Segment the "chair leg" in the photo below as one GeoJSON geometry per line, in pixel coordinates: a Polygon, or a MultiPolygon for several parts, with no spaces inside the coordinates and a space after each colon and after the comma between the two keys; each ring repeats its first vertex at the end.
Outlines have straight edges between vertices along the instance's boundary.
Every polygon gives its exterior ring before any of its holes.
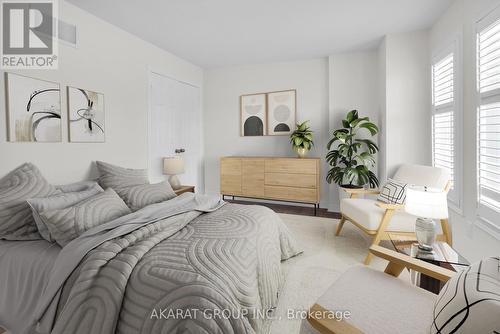
{"type": "Polygon", "coordinates": [[[446,241],[450,246],[454,246],[452,244],[452,236],[450,228],[448,219],[441,219],[441,223],[442,231],[446,239],[446,241]]]}
{"type": "MultiPolygon", "coordinates": [[[[395,210],[389,209],[388,208],[385,212],[383,217],[376,234],[375,235],[373,240],[372,245],[378,245],[382,239],[386,232],[385,232],[388,225],[393,215],[394,211],[395,210]]],[[[365,265],[369,265],[373,257],[373,253],[369,252],[364,262],[365,265]]]]}
{"type": "Polygon", "coordinates": [[[339,236],[342,229],[346,220],[344,216],[342,216],[340,221],[337,227],[337,229],[335,235],[338,236],[339,236]]]}

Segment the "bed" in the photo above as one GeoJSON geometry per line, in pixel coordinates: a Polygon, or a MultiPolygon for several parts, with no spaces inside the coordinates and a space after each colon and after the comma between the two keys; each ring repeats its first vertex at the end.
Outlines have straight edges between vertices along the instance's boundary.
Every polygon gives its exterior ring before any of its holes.
{"type": "Polygon", "coordinates": [[[62,248],[46,241],[0,241],[0,325],[14,334],[32,333],[35,329],[41,333],[128,333],[257,333],[267,316],[272,316],[282,284],[281,262],[300,253],[285,225],[273,211],[266,207],[228,204],[217,198],[186,193],[167,201],[150,205],[91,229],[62,248]]]}

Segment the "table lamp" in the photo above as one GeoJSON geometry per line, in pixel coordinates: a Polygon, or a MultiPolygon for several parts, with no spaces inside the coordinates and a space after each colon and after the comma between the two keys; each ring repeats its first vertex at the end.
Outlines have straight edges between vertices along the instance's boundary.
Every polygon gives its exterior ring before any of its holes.
{"type": "Polygon", "coordinates": [[[434,244],[436,240],[436,223],[433,219],[444,219],[448,218],[447,192],[434,189],[430,189],[426,187],[409,187],[406,194],[405,211],[412,215],[417,216],[415,230],[419,249],[428,252],[432,252],[434,244]]]}
{"type": "Polygon", "coordinates": [[[163,160],[163,173],[166,175],[170,175],[169,180],[170,184],[174,190],[181,188],[181,184],[177,176],[177,175],[181,174],[185,172],[184,162],[183,158],[179,156],[173,157],[165,157],[163,160]]]}

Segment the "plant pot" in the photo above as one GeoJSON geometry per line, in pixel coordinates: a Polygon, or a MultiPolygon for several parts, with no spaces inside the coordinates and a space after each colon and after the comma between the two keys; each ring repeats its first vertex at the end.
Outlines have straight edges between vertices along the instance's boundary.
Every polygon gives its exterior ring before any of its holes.
{"type": "Polygon", "coordinates": [[[309,151],[305,148],[295,148],[295,150],[299,158],[305,158],[308,152],[309,151]]]}
{"type": "MultiPolygon", "coordinates": [[[[340,202],[342,199],[350,198],[350,195],[345,191],[341,188],[352,189],[360,189],[364,187],[353,185],[347,184],[345,185],[340,185],[339,188],[339,198],[340,202]]],[[[358,195],[358,198],[362,198],[365,197],[361,194],[362,195],[358,195]]]]}
{"type": "Polygon", "coordinates": [[[364,187],[350,184],[343,184],[345,185],[340,185],[340,187],[350,189],[361,189],[364,187]]]}

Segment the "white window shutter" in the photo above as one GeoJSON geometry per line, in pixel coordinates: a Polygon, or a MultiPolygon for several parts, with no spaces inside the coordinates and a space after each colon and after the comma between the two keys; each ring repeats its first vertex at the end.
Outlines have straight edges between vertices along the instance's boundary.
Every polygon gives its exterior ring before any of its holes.
{"type": "Polygon", "coordinates": [[[477,44],[477,76],[478,82],[477,86],[478,92],[477,142],[478,156],[477,174],[478,186],[478,215],[500,231],[500,113],[500,24],[499,15],[490,16],[478,23],[477,44]]]}
{"type": "Polygon", "coordinates": [[[455,80],[455,53],[451,50],[440,57],[435,57],[432,67],[432,151],[433,165],[448,170],[452,178],[452,186],[449,195],[449,200],[458,207],[460,207],[459,198],[459,191],[456,186],[457,184],[456,161],[456,140],[455,136],[456,118],[456,110],[455,93],[456,89],[455,80]]]}

